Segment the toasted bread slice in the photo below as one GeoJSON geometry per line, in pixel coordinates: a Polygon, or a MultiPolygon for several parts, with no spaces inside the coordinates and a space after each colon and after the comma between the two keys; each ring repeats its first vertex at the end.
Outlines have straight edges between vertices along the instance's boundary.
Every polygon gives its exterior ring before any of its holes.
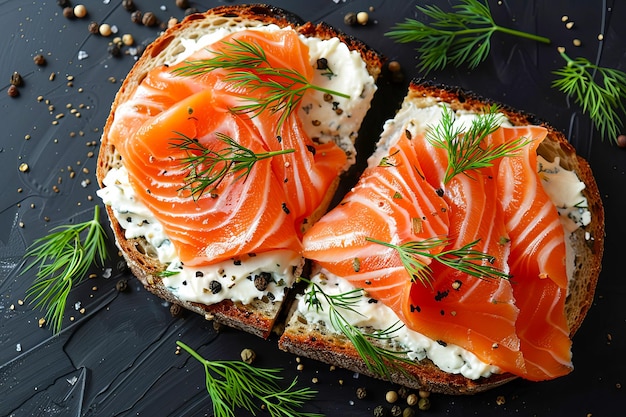
{"type": "MultiPolygon", "coordinates": [[[[109,134],[119,112],[123,112],[123,105],[131,99],[144,79],[151,70],[180,60],[187,47],[185,41],[196,41],[204,36],[220,32],[225,34],[237,30],[271,25],[283,29],[293,30],[303,37],[324,40],[338,40],[359,56],[370,77],[375,81],[382,68],[382,57],[362,43],[322,23],[318,24],[306,23],[296,16],[276,7],[260,5],[217,7],[206,12],[188,16],[182,22],[166,31],[148,47],[128,75],[117,94],[103,132],[97,171],[97,177],[101,187],[105,187],[105,179],[110,172],[124,166],[124,161],[111,142],[109,134]]],[[[255,298],[248,303],[237,302],[227,299],[211,304],[183,299],[164,285],[162,273],[167,265],[158,258],[155,247],[146,238],[139,236],[128,238],[119,216],[111,206],[106,206],[117,244],[133,273],[149,291],[168,301],[182,306],[223,324],[243,330],[263,337],[267,337],[283,304],[265,296],[255,298]]],[[[346,151],[349,164],[354,162],[354,142],[362,116],[353,118],[354,132],[339,140],[344,142],[338,144],[346,151]]],[[[306,221],[310,225],[325,211],[335,193],[339,180],[339,176],[328,190],[322,202],[306,221]]],[[[367,110],[373,91],[369,91],[362,104],[367,110]]],[[[304,261],[294,266],[296,276],[304,261]]],[[[374,83],[367,88],[375,90],[374,83]]]]}
{"type": "MultiPolygon", "coordinates": [[[[538,154],[551,162],[558,156],[562,168],[573,171],[585,185],[583,195],[587,200],[591,223],[577,229],[569,235],[572,256],[568,259],[574,276],[570,281],[568,296],[565,303],[565,313],[572,337],[580,326],[592,303],[597,280],[600,272],[604,237],[604,214],[600,195],[590,167],[584,159],[578,156],[563,134],[534,116],[491,101],[463,89],[433,84],[423,80],[414,80],[411,84],[401,110],[402,117],[387,124],[383,135],[391,136],[402,134],[406,128],[404,123],[411,119],[410,109],[428,107],[438,103],[446,103],[454,110],[482,113],[495,104],[513,125],[541,125],[547,129],[548,135],[538,149],[538,154]]],[[[378,378],[389,379],[393,382],[408,387],[446,394],[471,394],[494,388],[517,377],[509,373],[492,373],[488,376],[470,379],[458,373],[445,372],[428,359],[407,363],[399,362],[397,369],[389,369],[389,375],[385,377],[369,369],[351,342],[324,320],[309,322],[301,312],[308,308],[302,297],[299,311],[297,303],[293,305],[286,327],[279,341],[281,349],[378,378]]],[[[397,344],[379,344],[384,348],[402,352],[402,346],[397,344]]]]}

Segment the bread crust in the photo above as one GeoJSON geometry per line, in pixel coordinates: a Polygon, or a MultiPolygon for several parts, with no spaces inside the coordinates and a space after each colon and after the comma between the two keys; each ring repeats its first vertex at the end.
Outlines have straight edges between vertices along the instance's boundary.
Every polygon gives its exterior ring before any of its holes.
{"type": "MultiPolygon", "coordinates": [[[[315,25],[304,21],[296,15],[277,7],[261,4],[253,5],[236,5],[216,7],[204,13],[190,15],[177,25],[168,29],[152,43],[148,46],[140,58],[128,74],[117,93],[103,131],[96,175],[100,186],[103,187],[103,180],[110,169],[121,164],[121,159],[108,139],[108,135],[115,118],[116,112],[120,104],[130,99],[149,71],[168,62],[168,59],[182,47],[180,40],[188,35],[206,32],[212,28],[226,25],[233,26],[237,25],[256,26],[274,24],[282,28],[289,27],[306,36],[327,39],[338,37],[352,50],[358,51],[362,56],[371,75],[376,79],[381,72],[383,57],[375,51],[359,41],[344,34],[323,23],[315,25]]],[[[166,267],[158,261],[150,244],[143,239],[126,239],[122,228],[115,218],[111,207],[105,206],[117,244],[132,272],[143,284],[147,290],[166,300],[203,315],[220,323],[243,330],[262,337],[268,337],[281,308],[281,303],[264,300],[256,300],[246,305],[227,300],[211,305],[187,302],[179,299],[165,288],[158,273],[166,267]]],[[[325,212],[339,184],[338,178],[330,188],[322,204],[308,220],[309,225],[313,223],[325,212]]]]}
{"type": "MultiPolygon", "coordinates": [[[[593,301],[595,289],[600,271],[604,245],[604,211],[599,191],[589,164],[578,155],[562,133],[535,116],[483,97],[465,89],[434,83],[421,79],[411,81],[406,99],[417,105],[429,106],[437,102],[447,102],[453,109],[480,112],[495,104],[514,125],[541,125],[548,130],[547,138],[538,149],[538,153],[551,162],[558,156],[563,168],[574,171],[586,186],[582,193],[587,199],[592,219],[589,225],[580,228],[573,234],[571,243],[576,253],[574,279],[570,286],[565,309],[571,338],[579,328],[593,301]]],[[[368,369],[352,344],[344,337],[336,334],[320,324],[307,323],[293,305],[289,321],[278,343],[281,349],[342,367],[374,377],[381,377],[368,369]]],[[[412,388],[447,394],[473,394],[497,387],[518,377],[509,373],[495,374],[487,378],[471,380],[460,375],[446,373],[438,368],[428,359],[416,364],[400,364],[406,372],[393,372],[390,378],[392,382],[412,388]]]]}

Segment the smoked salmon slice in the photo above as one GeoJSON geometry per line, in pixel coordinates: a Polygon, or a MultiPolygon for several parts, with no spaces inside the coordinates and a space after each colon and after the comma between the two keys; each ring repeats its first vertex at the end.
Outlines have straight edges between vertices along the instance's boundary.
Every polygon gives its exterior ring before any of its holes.
{"type": "Polygon", "coordinates": [[[537,148],[547,134],[542,128],[529,126],[519,128],[502,130],[491,138],[496,141],[507,141],[506,135],[523,135],[535,139],[514,158],[506,158],[501,162],[498,180],[499,193],[511,242],[510,266],[516,303],[521,309],[516,325],[527,369],[524,378],[534,380],[545,380],[569,373],[573,368],[571,360],[571,342],[569,329],[564,312],[568,281],[565,266],[566,255],[564,230],[555,207],[541,185],[537,170],[537,148]]]}
{"type": "Polygon", "coordinates": [[[225,80],[226,69],[218,69],[195,76],[181,76],[176,70],[213,57],[229,45],[247,44],[254,45],[263,51],[269,65],[294,71],[311,80],[314,74],[309,61],[308,48],[293,30],[266,31],[244,30],[232,34],[194,54],[176,65],[159,67],[148,73],[131,98],[118,108],[109,137],[121,157],[138,200],[145,204],[155,216],[176,248],[183,265],[207,265],[244,254],[286,249],[300,253],[303,224],[322,202],[327,192],[346,164],[346,154],[334,143],[318,144],[307,136],[297,115],[297,108],[285,115],[283,111],[239,112],[233,108],[262,99],[268,93],[262,88],[252,88],[225,80]],[[191,168],[182,162],[189,152],[175,146],[182,137],[196,141],[204,147],[219,152],[226,146],[218,135],[225,135],[255,153],[285,150],[294,152],[258,161],[244,178],[230,172],[214,188],[196,196],[186,187],[191,168]]]}
{"type": "MultiPolygon", "coordinates": [[[[325,215],[303,236],[304,256],[313,260],[325,271],[345,279],[393,309],[406,326],[444,345],[455,345],[467,349],[484,362],[516,375],[535,380],[552,378],[569,372],[569,338],[563,308],[566,279],[563,252],[552,243],[552,237],[544,239],[541,227],[553,224],[557,212],[553,204],[549,213],[537,207],[545,204],[535,165],[537,147],[547,134],[543,127],[501,127],[483,139],[485,144],[509,142],[524,137],[529,141],[518,155],[496,158],[490,166],[458,174],[444,184],[446,153],[421,135],[402,134],[378,166],[367,168],[357,184],[338,206],[325,215]],[[477,277],[428,258],[418,260],[432,269],[431,285],[413,280],[403,265],[397,250],[374,243],[373,239],[397,245],[443,237],[445,244],[433,249],[433,253],[454,250],[472,244],[472,249],[485,254],[482,263],[509,275],[511,279],[477,277]],[[530,253],[522,249],[529,241],[537,244],[530,253]]],[[[563,230],[550,227],[556,235],[564,246],[563,230]]]]}

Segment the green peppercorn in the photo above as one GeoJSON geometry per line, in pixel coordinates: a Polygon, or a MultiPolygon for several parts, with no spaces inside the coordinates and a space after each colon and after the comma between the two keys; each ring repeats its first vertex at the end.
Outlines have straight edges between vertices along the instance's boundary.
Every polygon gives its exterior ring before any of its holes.
{"type": "Polygon", "coordinates": [[[394,417],[400,417],[402,414],[402,408],[398,405],[394,405],[391,409],[391,416],[394,417]]]}
{"type": "Polygon", "coordinates": [[[431,404],[429,398],[425,397],[427,398],[420,398],[420,400],[418,402],[418,408],[423,411],[425,411],[429,409],[431,404]]]}
{"type": "Polygon", "coordinates": [[[386,415],[386,411],[384,407],[380,405],[374,408],[373,413],[374,417],[383,417],[386,415]]]}

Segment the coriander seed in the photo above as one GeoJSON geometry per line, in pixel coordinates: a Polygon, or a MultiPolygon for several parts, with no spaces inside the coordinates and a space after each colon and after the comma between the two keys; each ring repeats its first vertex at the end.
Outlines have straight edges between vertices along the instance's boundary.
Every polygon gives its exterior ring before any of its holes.
{"type": "Polygon", "coordinates": [[[98,30],[101,36],[107,37],[111,35],[112,34],[112,30],[110,25],[105,23],[105,24],[100,25],[98,30]]]}
{"type": "Polygon", "coordinates": [[[367,12],[362,11],[357,13],[356,18],[357,22],[361,25],[367,25],[369,21],[369,16],[367,12]]]}
{"type": "Polygon", "coordinates": [[[74,16],[78,18],[84,18],[86,15],[87,17],[87,10],[85,6],[81,4],[77,5],[76,5],[73,10],[74,16]]]}
{"type": "Polygon", "coordinates": [[[388,403],[394,403],[398,400],[398,396],[397,392],[392,390],[387,392],[385,398],[388,403]]]}
{"type": "Polygon", "coordinates": [[[127,46],[130,46],[134,44],[134,39],[132,35],[130,34],[124,34],[122,37],[122,43],[127,46]]]}

